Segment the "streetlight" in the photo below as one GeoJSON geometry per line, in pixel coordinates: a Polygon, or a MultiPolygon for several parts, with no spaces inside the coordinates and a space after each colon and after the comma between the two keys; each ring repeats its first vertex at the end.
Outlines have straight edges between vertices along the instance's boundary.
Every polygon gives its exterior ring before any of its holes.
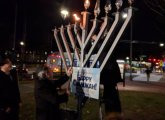
{"type": "Polygon", "coordinates": [[[61,10],[61,14],[63,18],[63,19],[67,19],[65,18],[68,17],[69,13],[66,9],[62,9],[64,10],[61,10]]]}
{"type": "Polygon", "coordinates": [[[127,18],[128,14],[124,12],[123,14],[122,12],[122,16],[125,20],[127,18]]]}
{"type": "Polygon", "coordinates": [[[23,61],[23,56],[25,43],[24,41],[20,41],[21,51],[21,61],[23,61]]]}
{"type": "Polygon", "coordinates": [[[130,79],[132,82],[132,60],[133,46],[133,42],[132,44],[133,40],[133,20],[131,18],[130,23],[130,79]]]}
{"type": "Polygon", "coordinates": [[[160,47],[164,47],[164,43],[160,43],[159,45],[160,47]]]}
{"type": "Polygon", "coordinates": [[[22,41],[21,40],[20,44],[22,47],[26,44],[22,41]]]}
{"type": "MultiPolygon", "coordinates": [[[[20,41],[19,45],[20,43],[20,65],[22,71],[25,67],[24,62],[24,52],[25,42],[24,41],[20,41]]],[[[23,74],[24,73],[20,72],[20,78],[18,79],[22,80],[23,78],[23,74]]]]}
{"type": "MultiPolygon", "coordinates": [[[[134,18],[130,19],[130,57],[129,61],[130,67],[130,79],[132,82],[132,61],[133,47],[133,19],[134,18]]],[[[124,12],[122,15],[123,19],[127,18],[127,13],[124,12]]],[[[133,13],[132,17],[134,15],[134,11],[137,11],[138,9],[134,7],[132,7],[133,13]]],[[[129,0],[129,3],[132,4],[133,0],[129,0]]]]}
{"type": "Polygon", "coordinates": [[[129,60],[129,57],[126,57],[126,60],[129,60]]]}
{"type": "MultiPolygon", "coordinates": [[[[133,39],[133,22],[131,18],[130,23],[130,54],[129,58],[130,72],[130,79],[132,82],[132,57],[133,45],[132,43],[133,39]]],[[[127,13],[123,12],[122,17],[124,19],[128,18],[127,17],[127,13]]]]}

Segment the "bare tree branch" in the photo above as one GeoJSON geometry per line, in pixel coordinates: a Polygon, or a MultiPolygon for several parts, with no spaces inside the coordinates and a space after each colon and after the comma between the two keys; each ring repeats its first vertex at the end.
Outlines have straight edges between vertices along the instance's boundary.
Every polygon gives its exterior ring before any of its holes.
{"type": "Polygon", "coordinates": [[[154,12],[162,17],[165,17],[164,13],[165,11],[164,7],[165,5],[165,0],[144,0],[144,2],[148,8],[154,12]]]}

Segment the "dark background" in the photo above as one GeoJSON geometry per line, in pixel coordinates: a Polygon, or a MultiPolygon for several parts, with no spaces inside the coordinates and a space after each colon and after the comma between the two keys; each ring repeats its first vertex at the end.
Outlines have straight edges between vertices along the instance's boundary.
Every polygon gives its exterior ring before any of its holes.
{"type": "MultiPolygon", "coordinates": [[[[60,12],[61,8],[63,7],[67,8],[70,12],[75,12],[79,13],[84,10],[83,5],[83,0],[0,0],[0,50],[12,49],[14,46],[14,35],[16,35],[15,40],[15,49],[19,51],[20,47],[19,42],[24,40],[26,44],[25,49],[28,50],[57,50],[56,44],[54,40],[52,29],[60,27],[63,22],[60,12]]],[[[145,0],[138,0],[132,5],[139,10],[134,11],[133,20],[133,41],[139,41],[133,45],[133,51],[138,54],[156,54],[165,50],[159,49],[158,45],[160,42],[164,42],[165,38],[165,16],[158,15],[154,12],[145,4],[145,0]]],[[[121,49],[125,49],[128,55],[129,48],[129,44],[128,40],[130,39],[130,26],[128,26],[121,39],[121,44],[120,42],[121,49]]],[[[101,0],[101,9],[102,11],[100,17],[105,15],[103,11],[105,1],[101,0]]],[[[89,11],[93,13],[93,9],[95,5],[95,1],[92,1],[89,11]]],[[[126,0],[125,0],[123,7],[127,7],[128,5],[126,0]]],[[[112,0],[112,6],[114,9],[114,0],[112,0]]]]}

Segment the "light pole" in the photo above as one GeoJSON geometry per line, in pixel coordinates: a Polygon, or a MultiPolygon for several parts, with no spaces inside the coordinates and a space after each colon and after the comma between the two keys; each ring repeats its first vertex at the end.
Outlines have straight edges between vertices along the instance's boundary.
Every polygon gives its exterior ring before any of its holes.
{"type": "MultiPolygon", "coordinates": [[[[130,81],[132,81],[132,55],[133,51],[132,53],[133,49],[133,42],[132,44],[133,40],[133,22],[131,18],[130,21],[130,43],[129,41],[130,44],[129,57],[130,73],[130,81]]],[[[122,15],[122,18],[125,19],[127,18],[127,13],[124,12],[122,15]]]]}
{"type": "MultiPolygon", "coordinates": [[[[133,48],[133,16],[130,20],[130,63],[129,61],[130,65],[130,81],[132,81],[132,62],[133,48]]],[[[137,8],[133,7],[132,8],[133,12],[132,10],[132,17],[134,14],[134,12],[138,10],[137,8]]]]}
{"type": "MultiPolygon", "coordinates": [[[[24,59],[24,50],[25,42],[24,41],[20,41],[19,45],[20,43],[20,49],[21,49],[20,53],[21,51],[20,56],[20,62],[21,70],[24,68],[24,63],[23,65],[24,59]]],[[[21,71],[20,75],[20,80],[24,79],[23,78],[23,73],[21,71]]]]}
{"type": "Polygon", "coordinates": [[[130,81],[132,81],[132,60],[133,46],[133,42],[132,44],[133,40],[133,20],[131,18],[130,23],[130,62],[129,60],[130,66],[130,81]]]}
{"type": "Polygon", "coordinates": [[[16,37],[17,23],[17,7],[18,9],[17,4],[16,2],[15,9],[15,13],[14,24],[14,28],[13,41],[13,48],[11,49],[15,50],[15,47],[16,37]]]}
{"type": "MultiPolygon", "coordinates": [[[[133,17],[130,19],[130,49],[129,58],[130,72],[130,81],[132,81],[132,63],[133,49],[133,17]]],[[[132,7],[133,13],[132,11],[132,16],[134,15],[134,11],[137,11],[138,9],[134,7],[132,7]]],[[[123,13],[122,18],[123,16],[123,19],[127,18],[127,13],[123,13]]]]}
{"type": "Polygon", "coordinates": [[[24,50],[25,42],[24,41],[20,41],[21,51],[21,62],[23,62],[23,58],[24,50]]]}

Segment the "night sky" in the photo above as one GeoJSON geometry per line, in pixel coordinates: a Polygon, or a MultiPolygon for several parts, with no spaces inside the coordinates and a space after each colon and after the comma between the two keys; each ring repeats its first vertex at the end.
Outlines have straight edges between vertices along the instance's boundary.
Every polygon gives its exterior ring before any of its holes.
{"type": "MultiPolygon", "coordinates": [[[[54,40],[52,29],[56,26],[59,27],[62,22],[62,18],[60,14],[61,8],[65,6],[71,12],[75,11],[79,13],[83,10],[83,0],[1,0],[0,5],[0,49],[11,49],[13,46],[14,30],[16,33],[15,50],[20,48],[19,42],[23,40],[26,42],[26,50],[56,50],[56,44],[54,40]],[[15,18],[16,20],[16,27],[15,27],[15,18]],[[17,5],[17,10],[16,8],[17,5]],[[16,32],[15,29],[16,28],[16,32]]],[[[134,7],[138,8],[138,11],[135,11],[133,19],[133,40],[146,41],[153,42],[160,42],[165,40],[165,21],[164,17],[161,17],[153,12],[145,5],[144,1],[135,0],[134,7]]],[[[128,40],[129,38],[129,25],[121,39],[128,40]]],[[[90,10],[93,10],[95,1],[92,1],[92,4],[90,10]]],[[[104,0],[101,0],[101,3],[104,4],[104,0]]],[[[101,14],[100,17],[105,15],[101,14]]],[[[101,10],[104,8],[102,6],[101,10]]]]}

